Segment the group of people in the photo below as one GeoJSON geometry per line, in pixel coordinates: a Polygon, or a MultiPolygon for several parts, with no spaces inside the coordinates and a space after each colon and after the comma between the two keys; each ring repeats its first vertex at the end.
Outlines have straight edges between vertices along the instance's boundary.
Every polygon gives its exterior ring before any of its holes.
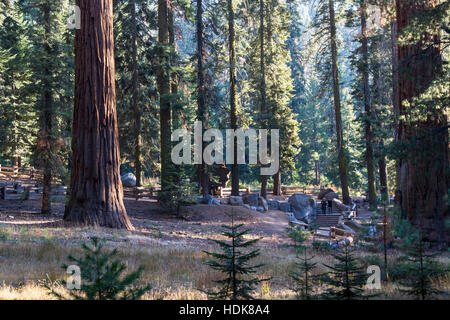
{"type": "Polygon", "coordinates": [[[322,200],[321,205],[322,210],[322,214],[332,214],[332,204],[333,204],[332,200],[322,200]]]}

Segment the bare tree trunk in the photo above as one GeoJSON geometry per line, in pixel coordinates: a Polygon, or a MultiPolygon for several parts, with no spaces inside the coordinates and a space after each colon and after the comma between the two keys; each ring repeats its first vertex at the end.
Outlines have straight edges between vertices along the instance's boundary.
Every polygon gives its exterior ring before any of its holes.
{"type": "MultiPolygon", "coordinates": [[[[206,92],[204,62],[205,59],[204,42],[203,8],[203,0],[197,0],[197,15],[196,19],[197,33],[197,83],[198,87],[197,98],[197,104],[198,110],[197,119],[202,122],[202,131],[207,127],[207,115],[206,92]]],[[[203,160],[201,164],[197,166],[198,181],[201,187],[203,196],[206,196],[210,192],[209,188],[208,173],[206,164],[203,160]]],[[[205,146],[203,144],[202,150],[203,152],[205,146]]]]}
{"type": "Polygon", "coordinates": [[[273,177],[273,195],[276,196],[281,196],[282,192],[281,187],[281,171],[278,171],[273,177]]]}
{"type": "MultiPolygon", "coordinates": [[[[235,34],[235,24],[234,19],[233,0],[227,0],[228,13],[229,35],[229,57],[230,79],[230,112],[231,128],[236,130],[238,125],[237,122],[237,91],[236,68],[235,34]]],[[[232,189],[231,193],[234,197],[239,195],[239,166],[237,162],[237,140],[235,137],[234,150],[234,160],[231,169],[232,189]]]]}
{"type": "Polygon", "coordinates": [[[337,60],[336,30],[335,19],[334,0],[329,0],[330,35],[331,48],[332,68],[334,103],[336,126],[337,144],[339,163],[339,170],[343,201],[346,205],[351,203],[348,182],[348,171],[343,138],[340,95],[339,84],[339,74],[337,60]]]}
{"type": "Polygon", "coordinates": [[[168,47],[169,43],[168,17],[169,1],[167,0],[158,0],[158,40],[161,47],[159,51],[159,68],[157,76],[157,84],[160,97],[160,120],[161,164],[161,189],[163,198],[170,189],[171,185],[170,176],[170,165],[171,127],[171,110],[169,94],[170,94],[170,77],[168,67],[170,62],[164,52],[164,50],[168,47]]]}
{"type": "Polygon", "coordinates": [[[137,51],[137,32],[136,9],[136,4],[135,0],[132,0],[131,5],[132,33],[132,57],[133,61],[132,66],[132,93],[133,105],[134,121],[134,125],[135,151],[134,149],[135,164],[136,186],[139,187],[142,185],[142,156],[141,151],[142,147],[141,124],[141,109],[139,106],[138,88],[139,84],[138,72],[137,51]]]}
{"type": "Polygon", "coordinates": [[[365,129],[366,151],[366,161],[368,177],[368,187],[369,203],[372,210],[376,210],[377,206],[374,159],[373,143],[372,122],[373,120],[371,107],[369,83],[369,54],[368,50],[367,27],[366,15],[367,13],[367,6],[364,0],[361,7],[361,40],[362,62],[363,94],[365,118],[365,129]]]}
{"type": "Polygon", "coordinates": [[[72,166],[69,203],[66,207],[64,220],[84,224],[118,228],[133,229],[126,212],[123,202],[123,190],[120,178],[120,158],[116,109],[113,21],[112,0],[77,0],[76,4],[81,10],[81,29],[76,31],[75,42],[75,101],[73,123],[72,154],[72,166]]]}
{"type": "MultiPolygon", "coordinates": [[[[399,99],[399,69],[397,37],[397,22],[395,18],[391,23],[391,37],[392,59],[392,86],[393,92],[392,97],[394,118],[395,142],[397,142],[399,137],[399,118],[400,114],[399,99]]],[[[399,162],[396,162],[395,178],[396,192],[395,202],[398,207],[401,206],[399,197],[400,179],[400,167],[399,162]]]]}
{"type": "MultiPolygon", "coordinates": [[[[169,43],[171,51],[170,60],[170,65],[172,66],[176,64],[176,47],[175,34],[174,5],[174,1],[170,0],[168,10],[168,21],[169,43]]],[[[177,128],[180,124],[180,111],[175,109],[176,100],[174,103],[174,99],[172,99],[171,106],[171,119],[173,128],[177,128]]],[[[170,90],[171,94],[174,98],[178,93],[178,75],[176,71],[173,71],[170,76],[170,90]]]]}
{"type": "MultiPolygon", "coordinates": [[[[266,85],[265,76],[266,78],[265,69],[265,57],[264,28],[264,0],[260,0],[260,28],[259,32],[260,42],[260,73],[261,79],[260,96],[261,100],[260,111],[260,119],[263,129],[267,129],[267,123],[268,117],[266,103],[266,85]]],[[[261,197],[267,199],[267,176],[261,174],[261,197]]]]}
{"type": "Polygon", "coordinates": [[[43,5],[44,38],[44,50],[46,54],[44,60],[45,68],[44,66],[43,91],[43,95],[42,108],[40,117],[41,127],[39,146],[38,146],[43,168],[43,192],[42,199],[41,214],[51,214],[51,195],[52,167],[51,161],[52,153],[52,99],[51,84],[48,82],[51,76],[50,63],[49,59],[50,59],[51,50],[49,40],[51,30],[50,21],[50,4],[46,1],[43,5]]]}
{"type": "MultiPolygon", "coordinates": [[[[320,186],[321,185],[321,181],[320,176],[321,175],[320,170],[320,158],[319,158],[314,161],[315,163],[315,184],[316,186],[320,186]]],[[[315,122],[313,123],[314,139],[314,150],[318,156],[319,153],[319,147],[317,139],[317,127],[315,122]]]]}
{"type": "MultiPolygon", "coordinates": [[[[447,246],[449,239],[449,235],[445,227],[445,222],[448,218],[448,131],[446,115],[442,109],[429,107],[426,111],[412,101],[414,97],[419,97],[442,72],[442,61],[440,48],[436,45],[431,45],[422,50],[423,43],[440,43],[439,34],[429,34],[420,41],[424,41],[411,45],[399,46],[399,102],[400,114],[405,120],[401,119],[399,123],[399,140],[412,147],[406,149],[402,158],[400,171],[401,209],[403,213],[411,223],[419,227],[428,240],[436,241],[443,247],[447,246]],[[421,112],[426,115],[426,119],[411,119],[411,112],[421,112]],[[404,102],[412,102],[410,107],[405,107],[404,102]]],[[[414,0],[407,3],[397,1],[397,18],[399,35],[408,24],[409,20],[415,15],[434,6],[436,2],[432,0],[424,1],[414,0]]]]}

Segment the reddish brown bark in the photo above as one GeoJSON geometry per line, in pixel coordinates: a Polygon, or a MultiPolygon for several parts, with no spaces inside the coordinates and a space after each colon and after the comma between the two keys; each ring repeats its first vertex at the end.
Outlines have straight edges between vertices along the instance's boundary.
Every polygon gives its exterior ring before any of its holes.
{"type": "Polygon", "coordinates": [[[66,207],[64,220],[83,224],[103,226],[107,227],[132,229],[123,202],[123,190],[119,172],[120,159],[116,110],[115,77],[112,0],[77,0],[76,4],[81,8],[81,29],[76,31],[75,42],[75,101],[73,123],[72,154],[72,166],[69,203],[66,207]]]}
{"type": "MultiPolygon", "coordinates": [[[[412,102],[414,97],[418,97],[425,91],[441,72],[442,61],[440,49],[437,45],[422,46],[429,43],[439,43],[439,35],[426,35],[415,44],[398,47],[399,69],[399,113],[410,121],[401,120],[399,124],[399,140],[408,146],[400,163],[400,187],[401,209],[405,217],[420,229],[429,240],[434,240],[445,246],[448,242],[449,236],[445,231],[445,221],[448,217],[447,192],[448,194],[448,135],[447,120],[443,111],[438,109],[418,110],[418,106],[413,103],[411,105],[412,111],[420,111],[424,116],[426,111],[426,119],[416,119],[410,118],[409,108],[404,107],[406,101],[412,102]]],[[[414,1],[397,1],[397,21],[399,34],[407,26],[412,16],[435,5],[435,1],[414,1]]]]}

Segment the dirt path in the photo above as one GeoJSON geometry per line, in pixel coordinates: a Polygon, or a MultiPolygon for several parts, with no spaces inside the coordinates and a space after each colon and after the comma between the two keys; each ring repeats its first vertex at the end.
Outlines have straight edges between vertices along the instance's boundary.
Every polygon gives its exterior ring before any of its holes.
{"type": "MultiPolygon", "coordinates": [[[[211,245],[210,239],[219,239],[222,225],[231,223],[230,213],[235,213],[235,223],[244,223],[250,230],[249,238],[261,238],[260,244],[266,246],[276,246],[288,242],[285,232],[288,222],[288,218],[286,214],[280,211],[271,211],[264,213],[253,211],[244,207],[237,207],[225,205],[218,206],[196,205],[183,208],[183,219],[177,219],[172,211],[162,208],[156,201],[143,200],[137,201],[125,198],[125,206],[136,231],[130,232],[125,236],[129,240],[139,242],[159,242],[163,244],[172,243],[188,246],[207,246],[211,245]]],[[[67,233],[61,229],[67,229],[63,221],[64,204],[60,202],[52,202],[53,214],[45,216],[40,214],[40,202],[36,200],[0,200],[0,226],[6,226],[22,228],[43,229],[52,230],[56,237],[60,234],[67,233]]],[[[106,233],[113,232],[107,228],[106,233]]]]}

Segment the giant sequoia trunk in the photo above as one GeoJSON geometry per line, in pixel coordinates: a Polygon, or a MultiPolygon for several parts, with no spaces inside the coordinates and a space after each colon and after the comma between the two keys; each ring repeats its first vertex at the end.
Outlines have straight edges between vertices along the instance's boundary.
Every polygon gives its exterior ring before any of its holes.
{"type": "MultiPolygon", "coordinates": [[[[230,80],[230,116],[231,128],[235,130],[237,129],[237,87],[236,64],[235,37],[235,27],[233,5],[233,0],[227,0],[228,14],[229,36],[229,58],[230,80]]],[[[231,170],[232,188],[231,194],[234,196],[239,196],[239,167],[237,161],[237,140],[235,137],[234,150],[234,159],[231,170]]]]}
{"type": "MultiPolygon", "coordinates": [[[[399,58],[399,110],[401,115],[398,132],[400,141],[406,146],[400,165],[400,198],[401,210],[408,220],[420,228],[424,235],[430,240],[437,241],[444,246],[448,245],[449,235],[446,231],[445,222],[448,218],[448,135],[447,120],[444,110],[436,108],[434,102],[427,106],[429,110],[419,109],[418,104],[414,103],[413,98],[418,97],[428,88],[433,80],[440,74],[442,63],[440,48],[436,45],[430,45],[423,49],[422,44],[439,43],[439,34],[428,34],[421,41],[411,45],[399,46],[398,50],[399,58]],[[413,117],[413,113],[419,113],[422,118],[413,117]],[[407,101],[412,102],[410,107],[404,106],[407,101]]],[[[397,14],[398,32],[401,33],[414,15],[431,7],[436,3],[432,0],[424,1],[397,1],[397,14]]]]}
{"type": "Polygon", "coordinates": [[[363,91],[363,95],[365,118],[364,122],[365,126],[366,154],[366,162],[368,178],[368,188],[369,202],[371,209],[376,209],[377,205],[375,175],[374,157],[373,142],[372,121],[373,121],[370,97],[369,80],[369,54],[368,49],[367,26],[366,15],[367,13],[366,2],[363,0],[361,10],[361,42],[362,64],[363,91]]]}
{"type": "Polygon", "coordinates": [[[348,171],[344,145],[342,124],[341,107],[339,83],[339,76],[337,60],[336,30],[335,19],[334,0],[329,0],[329,10],[330,32],[331,55],[332,61],[332,75],[334,99],[334,103],[336,127],[337,143],[338,156],[340,180],[342,192],[343,201],[346,205],[351,203],[348,184],[348,171]]]}
{"type": "Polygon", "coordinates": [[[65,211],[64,220],[90,225],[96,225],[117,228],[133,229],[123,203],[123,192],[119,169],[120,159],[116,111],[113,18],[112,0],[77,0],[76,4],[81,8],[81,29],[76,31],[75,42],[75,101],[73,121],[72,156],[72,166],[70,190],[70,198],[65,211]]]}

